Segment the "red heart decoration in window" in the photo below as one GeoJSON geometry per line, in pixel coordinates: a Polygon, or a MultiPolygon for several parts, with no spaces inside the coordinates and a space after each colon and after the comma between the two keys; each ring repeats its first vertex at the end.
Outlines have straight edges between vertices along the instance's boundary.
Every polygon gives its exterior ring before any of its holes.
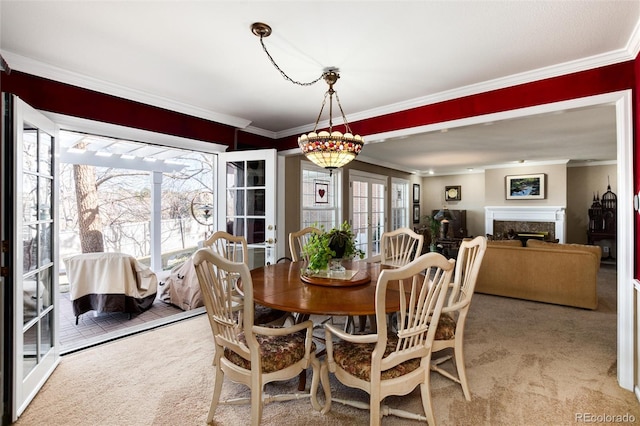
{"type": "Polygon", "coordinates": [[[320,197],[320,198],[324,198],[325,194],[325,190],[324,189],[320,189],[319,188],[318,193],[320,197]]]}

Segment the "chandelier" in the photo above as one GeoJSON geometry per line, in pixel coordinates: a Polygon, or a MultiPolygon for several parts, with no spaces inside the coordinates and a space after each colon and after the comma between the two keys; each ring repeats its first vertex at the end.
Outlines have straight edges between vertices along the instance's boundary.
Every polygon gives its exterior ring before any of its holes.
{"type": "Polygon", "coordinates": [[[326,68],[320,77],[308,83],[303,83],[293,80],[285,73],[280,68],[266,49],[263,39],[272,33],[271,27],[263,23],[254,23],[251,27],[253,33],[260,38],[260,43],[271,62],[286,80],[298,85],[307,86],[314,84],[321,79],[325,80],[329,87],[324,96],[322,104],[312,132],[301,135],[298,139],[299,146],[303,154],[316,165],[328,169],[331,173],[333,169],[340,168],[353,160],[360,152],[364,144],[363,138],[359,135],[352,134],[337,93],[333,87],[340,77],[336,68],[326,68]],[[344,123],[345,133],[333,129],[333,101],[334,95],[344,123]],[[317,131],[319,123],[328,97],[329,99],[329,125],[328,130],[317,131]]]}

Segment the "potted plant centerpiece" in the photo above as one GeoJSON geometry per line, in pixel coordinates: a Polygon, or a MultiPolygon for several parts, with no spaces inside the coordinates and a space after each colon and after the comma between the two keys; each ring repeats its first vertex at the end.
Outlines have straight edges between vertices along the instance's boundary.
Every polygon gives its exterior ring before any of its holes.
{"type": "MultiPolygon", "coordinates": [[[[333,228],[329,231],[310,235],[308,242],[303,248],[303,252],[309,259],[307,267],[311,272],[316,273],[320,271],[330,269],[337,272],[344,270],[340,262],[344,259],[352,259],[357,256],[361,259],[364,258],[364,252],[356,247],[355,235],[352,231],[351,227],[346,220],[338,228],[333,228]]],[[[320,229],[324,231],[324,227],[320,226],[320,229]]]]}

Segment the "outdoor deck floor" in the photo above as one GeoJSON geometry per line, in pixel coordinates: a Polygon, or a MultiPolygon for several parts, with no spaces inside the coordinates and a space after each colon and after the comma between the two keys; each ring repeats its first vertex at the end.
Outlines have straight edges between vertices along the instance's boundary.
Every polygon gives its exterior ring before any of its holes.
{"type": "Polygon", "coordinates": [[[127,313],[98,313],[91,311],[80,316],[77,325],[68,292],[61,292],[59,300],[59,333],[61,354],[67,353],[97,344],[160,325],[169,320],[175,320],[203,313],[204,307],[190,311],[184,311],[172,305],[156,300],[150,309],[140,314],[132,314],[130,319],[127,313]]]}

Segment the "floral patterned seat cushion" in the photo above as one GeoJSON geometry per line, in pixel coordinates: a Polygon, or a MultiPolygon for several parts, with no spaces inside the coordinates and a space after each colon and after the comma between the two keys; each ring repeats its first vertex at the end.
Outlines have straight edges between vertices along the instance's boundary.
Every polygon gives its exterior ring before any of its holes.
{"type": "MultiPolygon", "coordinates": [[[[305,339],[306,333],[303,331],[283,336],[273,336],[255,335],[260,346],[260,354],[262,361],[262,373],[268,373],[281,370],[299,361],[304,357],[305,349],[305,339]]],[[[251,362],[245,359],[231,350],[225,348],[224,355],[231,362],[247,370],[251,370],[251,362]]],[[[240,333],[238,337],[240,341],[246,344],[244,333],[240,333]]],[[[315,352],[316,348],[313,341],[311,351],[315,352]]]]}
{"type": "Polygon", "coordinates": [[[434,339],[435,340],[450,340],[455,337],[456,323],[455,319],[448,313],[442,313],[439,319],[438,325],[434,339]]]}
{"type": "MultiPolygon", "coordinates": [[[[341,368],[350,374],[366,381],[370,381],[371,367],[371,359],[372,353],[375,347],[375,343],[369,344],[362,344],[347,342],[334,343],[333,352],[335,361],[341,368]]],[[[420,358],[415,358],[398,365],[388,370],[382,372],[381,376],[382,380],[386,380],[399,377],[417,369],[420,365],[420,358]]],[[[397,335],[388,335],[386,349],[383,358],[395,351],[398,340],[397,335]]]]}

